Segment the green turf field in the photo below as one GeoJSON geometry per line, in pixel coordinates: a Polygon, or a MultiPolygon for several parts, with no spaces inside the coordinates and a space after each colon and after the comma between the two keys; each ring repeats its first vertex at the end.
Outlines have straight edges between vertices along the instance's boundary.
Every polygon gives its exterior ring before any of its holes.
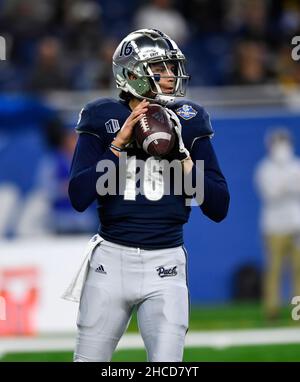
{"type": "MultiPolygon", "coordinates": [[[[275,345],[253,346],[245,346],[231,347],[223,349],[201,348],[191,348],[185,349],[184,361],[221,362],[248,362],[259,362],[263,361],[268,362],[281,362],[285,361],[292,362],[300,362],[300,344],[290,344],[286,345],[275,345]]],[[[9,354],[3,357],[0,361],[15,362],[37,362],[41,361],[48,362],[72,362],[72,353],[66,352],[53,352],[43,353],[37,352],[35,353],[21,353],[9,354]]],[[[124,350],[116,352],[112,360],[118,362],[139,362],[146,361],[146,355],[145,351],[137,349],[138,350],[124,350]]]]}
{"type": "MultiPolygon", "coordinates": [[[[270,322],[265,318],[260,304],[254,303],[232,304],[217,306],[203,306],[199,307],[195,306],[191,309],[189,328],[190,331],[205,330],[213,330],[240,329],[263,328],[287,326],[295,327],[296,326],[300,326],[300,321],[292,321],[291,314],[292,306],[285,306],[281,311],[278,319],[270,322]]],[[[134,314],[133,318],[127,331],[133,332],[138,331],[136,317],[134,314]]]]}
{"type": "MultiPolygon", "coordinates": [[[[293,321],[291,318],[291,309],[293,308],[288,306],[282,309],[280,316],[276,321],[269,322],[265,318],[262,310],[259,304],[234,304],[215,307],[193,307],[190,318],[190,331],[205,330],[217,330],[248,329],[282,327],[300,327],[300,321],[293,321]]],[[[220,349],[210,348],[189,348],[185,349],[184,360],[187,361],[285,361],[300,361],[300,343],[298,344],[260,345],[242,346],[234,346],[220,349]]],[[[37,352],[33,353],[17,353],[4,355],[1,361],[63,361],[70,362],[72,359],[72,352],[37,352]]],[[[137,349],[135,350],[123,350],[119,351],[114,354],[113,361],[146,361],[146,354],[144,350],[137,349]]],[[[132,332],[137,332],[137,322],[135,314],[127,331],[132,332]]]]}

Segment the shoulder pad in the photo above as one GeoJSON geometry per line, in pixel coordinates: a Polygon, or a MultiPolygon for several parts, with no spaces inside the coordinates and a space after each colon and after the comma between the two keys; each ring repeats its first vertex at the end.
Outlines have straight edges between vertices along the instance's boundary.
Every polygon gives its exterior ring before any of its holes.
{"type": "Polygon", "coordinates": [[[79,115],[79,119],[75,130],[79,133],[88,133],[94,135],[103,140],[110,142],[119,130],[131,112],[126,106],[117,100],[110,98],[101,98],[103,99],[98,99],[87,104],[81,111],[79,115]]]}
{"type": "Polygon", "coordinates": [[[206,137],[212,138],[214,134],[211,124],[209,116],[205,109],[200,105],[188,100],[181,100],[167,107],[173,110],[177,114],[182,125],[182,135],[185,145],[190,151],[196,139],[206,137]]]}

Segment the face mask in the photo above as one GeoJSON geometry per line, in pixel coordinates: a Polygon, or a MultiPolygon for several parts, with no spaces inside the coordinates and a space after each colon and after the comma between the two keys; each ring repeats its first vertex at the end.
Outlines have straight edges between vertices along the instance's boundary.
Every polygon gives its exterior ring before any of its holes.
{"type": "Polygon", "coordinates": [[[293,155],[293,151],[292,147],[289,143],[285,142],[279,142],[281,143],[276,143],[271,149],[271,158],[278,163],[282,163],[280,164],[287,162],[291,159],[293,155]]]}

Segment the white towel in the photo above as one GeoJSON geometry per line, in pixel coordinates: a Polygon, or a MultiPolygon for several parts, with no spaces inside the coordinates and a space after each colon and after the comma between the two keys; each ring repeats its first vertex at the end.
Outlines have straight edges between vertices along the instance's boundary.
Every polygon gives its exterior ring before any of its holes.
{"type": "Polygon", "coordinates": [[[84,259],[80,267],[72,281],[67,289],[62,296],[62,298],[70,301],[79,302],[80,300],[82,289],[88,273],[90,260],[95,248],[104,240],[99,234],[95,234],[88,243],[84,253],[84,259]]]}

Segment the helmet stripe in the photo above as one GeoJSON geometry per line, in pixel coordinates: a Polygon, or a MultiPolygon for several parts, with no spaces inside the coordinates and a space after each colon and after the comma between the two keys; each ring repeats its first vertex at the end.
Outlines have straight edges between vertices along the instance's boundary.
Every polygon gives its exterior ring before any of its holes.
{"type": "Polygon", "coordinates": [[[167,43],[170,50],[174,50],[174,48],[170,40],[166,38],[163,39],[167,42],[167,43]]]}

